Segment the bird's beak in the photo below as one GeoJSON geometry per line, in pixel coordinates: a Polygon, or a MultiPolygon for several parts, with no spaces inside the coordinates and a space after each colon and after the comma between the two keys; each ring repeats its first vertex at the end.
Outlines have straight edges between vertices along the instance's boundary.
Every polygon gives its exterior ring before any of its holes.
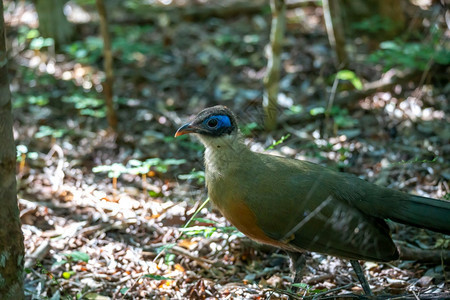
{"type": "Polygon", "coordinates": [[[180,127],[177,131],[174,136],[177,137],[182,135],[196,132],[196,127],[191,124],[192,123],[188,123],[180,127]]]}

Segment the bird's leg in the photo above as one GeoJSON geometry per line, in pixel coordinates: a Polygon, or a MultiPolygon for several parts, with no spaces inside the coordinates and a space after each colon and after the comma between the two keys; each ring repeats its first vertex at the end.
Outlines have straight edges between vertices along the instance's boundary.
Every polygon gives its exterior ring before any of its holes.
{"type": "Polygon", "coordinates": [[[300,283],[303,276],[303,273],[304,267],[306,263],[306,258],[304,254],[299,252],[295,252],[287,251],[287,253],[290,259],[290,270],[293,277],[293,283],[300,283]]]}
{"type": "Polygon", "coordinates": [[[368,283],[365,277],[362,269],[360,264],[359,264],[358,260],[350,260],[350,262],[360,282],[365,294],[368,296],[373,296],[372,292],[368,283]]]}

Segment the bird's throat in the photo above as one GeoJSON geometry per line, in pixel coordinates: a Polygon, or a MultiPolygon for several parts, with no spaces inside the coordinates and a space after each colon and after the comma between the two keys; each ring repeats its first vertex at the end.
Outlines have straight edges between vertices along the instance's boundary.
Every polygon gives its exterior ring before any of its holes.
{"type": "Polygon", "coordinates": [[[207,178],[211,179],[221,177],[231,172],[240,166],[244,155],[247,155],[250,151],[243,142],[241,137],[233,134],[221,137],[199,137],[205,147],[205,166],[207,178]]]}

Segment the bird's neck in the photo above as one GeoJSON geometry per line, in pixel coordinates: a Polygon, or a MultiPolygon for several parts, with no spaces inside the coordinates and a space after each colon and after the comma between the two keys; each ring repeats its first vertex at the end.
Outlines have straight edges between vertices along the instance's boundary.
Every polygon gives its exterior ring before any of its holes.
{"type": "Polygon", "coordinates": [[[200,136],[200,139],[205,147],[205,167],[207,175],[210,179],[224,176],[229,171],[238,168],[242,162],[243,156],[247,155],[250,151],[244,143],[242,136],[239,134],[232,134],[219,137],[210,137],[200,136]]]}

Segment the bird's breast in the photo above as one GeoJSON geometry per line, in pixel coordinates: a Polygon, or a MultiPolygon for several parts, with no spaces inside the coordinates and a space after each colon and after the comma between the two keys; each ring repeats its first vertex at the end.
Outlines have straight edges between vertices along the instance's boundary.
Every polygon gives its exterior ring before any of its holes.
{"type": "Polygon", "coordinates": [[[286,245],[267,236],[258,224],[258,220],[255,214],[243,200],[237,197],[230,196],[226,197],[226,193],[219,195],[214,195],[214,192],[210,194],[210,198],[216,205],[227,220],[244,234],[250,238],[259,242],[279,247],[284,247],[286,245]]]}

